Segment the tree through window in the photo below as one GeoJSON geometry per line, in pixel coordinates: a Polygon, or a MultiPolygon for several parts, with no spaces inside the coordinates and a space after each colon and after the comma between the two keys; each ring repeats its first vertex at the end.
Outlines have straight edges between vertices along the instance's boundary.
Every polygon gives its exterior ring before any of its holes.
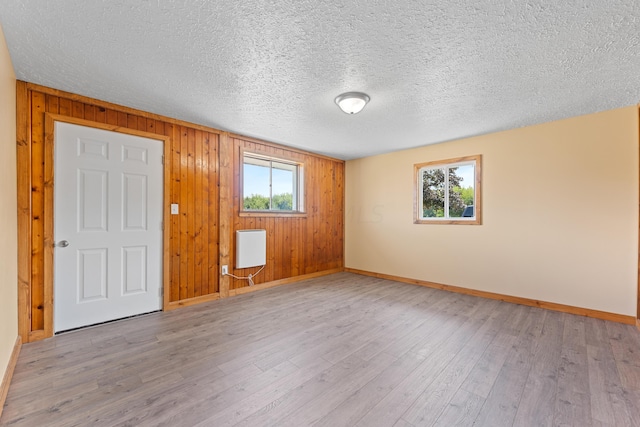
{"type": "Polygon", "coordinates": [[[480,183],[481,155],[424,163],[414,165],[416,188],[416,204],[415,208],[416,216],[415,223],[434,223],[481,224],[481,192],[480,183]]]}

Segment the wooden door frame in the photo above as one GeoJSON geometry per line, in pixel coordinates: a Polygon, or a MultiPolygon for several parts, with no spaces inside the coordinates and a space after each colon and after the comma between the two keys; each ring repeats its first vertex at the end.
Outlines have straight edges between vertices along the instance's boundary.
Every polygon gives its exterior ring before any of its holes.
{"type": "MultiPolygon", "coordinates": [[[[54,173],[55,149],[55,122],[61,122],[148,138],[163,142],[164,160],[170,157],[171,137],[127,128],[119,126],[100,123],[57,114],[45,113],[44,133],[44,179],[45,185],[43,190],[44,198],[44,305],[44,330],[41,337],[32,337],[36,339],[45,338],[53,336],[53,303],[54,257],[54,173]]],[[[170,220],[167,202],[170,198],[168,180],[170,175],[169,162],[163,161],[163,196],[162,263],[163,310],[167,308],[169,301],[170,292],[169,269],[169,229],[166,225],[170,220]]],[[[22,330],[28,325],[29,319],[19,315],[19,322],[22,330]]]]}

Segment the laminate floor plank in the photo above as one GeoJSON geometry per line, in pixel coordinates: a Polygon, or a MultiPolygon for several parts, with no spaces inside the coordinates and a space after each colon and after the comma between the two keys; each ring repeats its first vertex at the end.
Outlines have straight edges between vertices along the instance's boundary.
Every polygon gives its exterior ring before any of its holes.
{"type": "Polygon", "coordinates": [[[361,394],[361,389],[368,383],[390,367],[397,359],[385,353],[382,353],[365,362],[368,366],[364,369],[360,369],[347,381],[340,381],[335,383],[325,392],[316,396],[316,397],[290,414],[287,414],[279,419],[275,425],[286,427],[295,427],[315,424],[321,419],[331,413],[337,407],[351,396],[357,394],[361,394]]]}
{"type": "Polygon", "coordinates": [[[592,419],[599,421],[608,425],[621,426],[628,426],[637,425],[637,420],[634,424],[630,415],[625,395],[625,391],[621,383],[615,359],[612,350],[610,346],[598,347],[587,345],[589,380],[589,387],[591,406],[592,419]]]}
{"type": "Polygon", "coordinates": [[[313,425],[318,427],[323,426],[329,427],[348,426],[352,426],[359,420],[387,395],[402,381],[410,375],[425,359],[424,357],[408,351],[405,355],[398,359],[376,377],[356,392],[352,394],[333,410],[313,425]]]}
{"type": "Polygon", "coordinates": [[[499,303],[495,300],[493,305],[488,305],[485,309],[489,310],[484,317],[479,318],[481,326],[472,337],[467,340],[465,344],[451,361],[436,378],[433,385],[423,392],[403,415],[403,419],[415,425],[433,425],[447,406],[483,354],[485,350],[494,339],[505,319],[500,311],[493,310],[499,303]]]}
{"type": "Polygon", "coordinates": [[[637,350],[640,348],[640,337],[636,337],[629,333],[635,328],[631,325],[615,324],[608,324],[607,329],[609,333],[610,341],[612,350],[623,388],[627,390],[631,390],[640,391],[640,351],[637,350]]]}
{"type": "Polygon", "coordinates": [[[239,422],[237,426],[279,426],[281,421],[304,405],[324,395],[329,395],[332,388],[338,384],[349,384],[357,378],[368,377],[374,374],[377,370],[381,370],[395,359],[391,356],[382,354],[368,361],[352,356],[329,368],[280,398],[272,401],[250,416],[239,422]]]}
{"type": "Polygon", "coordinates": [[[414,423],[403,416],[421,395],[429,390],[431,385],[438,376],[451,362],[468,341],[483,324],[476,319],[481,318],[481,313],[476,311],[477,317],[468,318],[458,317],[451,318],[445,323],[450,327],[437,330],[438,337],[434,339],[434,345],[424,348],[422,342],[416,349],[415,353],[425,357],[425,361],[408,377],[397,386],[356,424],[357,426],[392,425],[400,418],[410,423],[414,423]]]}
{"type": "Polygon", "coordinates": [[[554,420],[554,425],[572,425],[591,426],[593,423],[591,417],[591,406],[589,384],[589,378],[586,346],[574,346],[570,338],[563,346],[560,358],[561,358],[558,373],[558,378],[554,420]]]}
{"type": "Polygon", "coordinates": [[[544,321],[542,329],[534,347],[532,354],[531,366],[516,415],[514,425],[552,425],[555,413],[558,372],[563,341],[564,327],[564,314],[556,312],[547,312],[544,321]]]}
{"type": "Polygon", "coordinates": [[[195,425],[200,426],[231,426],[236,424],[272,403],[280,401],[283,397],[292,391],[328,369],[332,364],[323,359],[318,359],[310,362],[304,366],[299,366],[300,369],[287,377],[273,383],[258,392],[247,397],[210,416],[206,419],[195,425]]]}
{"type": "Polygon", "coordinates": [[[158,312],[63,333],[49,339],[23,345],[0,421],[1,426],[83,427],[88,426],[355,426],[377,427],[554,425],[640,427],[640,334],[635,327],[348,273],[340,273],[166,312],[158,312]]]}
{"type": "Polygon", "coordinates": [[[517,337],[500,331],[494,339],[483,353],[478,362],[466,378],[461,388],[471,393],[473,393],[485,399],[491,390],[511,349],[512,345],[517,337]]]}
{"type": "Polygon", "coordinates": [[[520,335],[512,347],[478,416],[473,425],[497,427],[514,425],[514,421],[521,402],[522,395],[533,361],[533,353],[541,332],[544,318],[547,313],[539,309],[526,307],[527,316],[522,319],[520,335]]]}
{"type": "MultiPolygon", "coordinates": [[[[237,402],[253,395],[273,383],[288,377],[300,369],[288,361],[259,374],[251,376],[222,391],[218,391],[219,387],[214,386],[198,396],[192,396],[189,405],[183,407],[172,416],[168,417],[159,422],[155,419],[150,419],[145,423],[141,423],[136,420],[136,425],[165,426],[187,425],[191,426],[206,420],[211,412],[220,412],[237,402]]],[[[126,420],[129,424],[135,420],[126,420]]]]}
{"type": "Polygon", "coordinates": [[[472,425],[483,405],[485,400],[484,398],[460,388],[444,408],[444,409],[433,425],[440,427],[463,426],[472,426],[472,425]]]}

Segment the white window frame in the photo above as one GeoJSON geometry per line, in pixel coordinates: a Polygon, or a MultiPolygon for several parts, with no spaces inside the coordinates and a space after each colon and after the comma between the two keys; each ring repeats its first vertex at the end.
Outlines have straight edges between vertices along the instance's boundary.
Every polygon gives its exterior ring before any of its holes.
{"type": "Polygon", "coordinates": [[[482,219],[481,162],[482,155],[475,155],[458,158],[420,163],[414,165],[414,223],[419,224],[449,224],[472,225],[482,225],[482,219]],[[449,217],[449,168],[471,165],[474,165],[474,213],[473,217],[449,217]],[[444,169],[444,177],[445,175],[444,188],[445,200],[444,207],[445,217],[425,217],[423,210],[423,172],[437,169],[444,169]]]}
{"type": "Polygon", "coordinates": [[[241,151],[241,164],[240,171],[241,175],[240,186],[240,213],[247,215],[275,215],[273,216],[288,215],[305,214],[304,205],[304,167],[303,163],[292,160],[275,157],[248,151],[241,151]],[[269,163],[269,198],[270,208],[265,210],[253,210],[244,208],[244,166],[246,163],[245,158],[248,158],[264,161],[269,163]],[[291,210],[284,210],[272,209],[273,196],[272,181],[273,162],[286,165],[290,165],[294,170],[294,180],[292,194],[293,197],[291,210]]]}

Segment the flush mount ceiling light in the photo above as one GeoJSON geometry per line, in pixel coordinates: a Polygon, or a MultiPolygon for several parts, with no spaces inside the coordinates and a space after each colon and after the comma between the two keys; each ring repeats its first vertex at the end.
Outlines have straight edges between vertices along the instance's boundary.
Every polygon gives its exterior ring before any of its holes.
{"type": "Polygon", "coordinates": [[[341,109],[343,111],[348,114],[355,114],[361,111],[369,101],[370,97],[364,93],[358,92],[348,92],[340,95],[335,98],[335,102],[341,109]]]}

